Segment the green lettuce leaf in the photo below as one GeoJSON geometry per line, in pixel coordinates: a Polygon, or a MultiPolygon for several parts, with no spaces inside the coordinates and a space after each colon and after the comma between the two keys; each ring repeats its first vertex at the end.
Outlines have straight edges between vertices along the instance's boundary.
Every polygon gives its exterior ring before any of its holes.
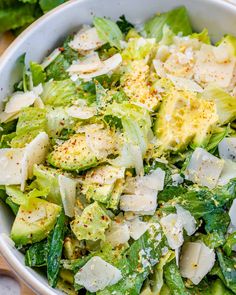
{"type": "Polygon", "coordinates": [[[153,136],[151,128],[151,119],[148,111],[140,107],[130,104],[127,102],[123,102],[122,104],[114,103],[110,104],[105,111],[105,115],[111,115],[115,116],[120,119],[123,127],[124,139],[124,143],[121,151],[119,156],[113,160],[110,161],[114,166],[130,168],[135,168],[137,174],[143,174],[143,157],[147,150],[149,142],[153,136]]]}
{"type": "Polygon", "coordinates": [[[225,252],[227,256],[230,256],[231,255],[233,250],[233,246],[235,246],[236,244],[236,232],[229,234],[223,247],[224,251],[225,252]]]}
{"type": "Polygon", "coordinates": [[[42,197],[46,197],[48,192],[47,189],[40,190],[36,189],[34,189],[26,193],[23,193],[18,186],[6,186],[6,192],[9,197],[11,197],[11,199],[14,203],[18,205],[23,205],[26,209],[30,205],[30,201],[34,198],[42,197]]]}
{"type": "Polygon", "coordinates": [[[73,36],[69,36],[62,45],[61,49],[60,47],[61,54],[53,61],[46,67],[47,81],[53,79],[57,81],[63,80],[69,78],[69,75],[67,71],[66,71],[72,63],[74,61],[78,59],[78,52],[74,50],[68,45],[69,43],[73,38],[73,36]]]}
{"type": "Polygon", "coordinates": [[[233,295],[234,293],[229,290],[224,284],[221,279],[217,278],[215,281],[215,279],[212,281],[208,280],[208,278],[204,278],[197,286],[191,286],[191,288],[188,288],[189,294],[196,295],[196,294],[207,295],[233,295]]]}
{"type": "Polygon", "coordinates": [[[39,4],[44,13],[45,13],[61,4],[65,3],[68,0],[39,0],[39,4]]]}
{"type": "Polygon", "coordinates": [[[211,294],[220,295],[233,295],[234,293],[229,290],[220,279],[218,279],[212,282],[210,287],[211,289],[211,294]]]}
{"type": "Polygon", "coordinates": [[[96,28],[97,31],[100,38],[111,45],[119,49],[121,49],[120,42],[123,38],[122,32],[121,31],[118,25],[112,21],[108,19],[99,17],[94,17],[93,23],[96,28]]]}
{"type": "Polygon", "coordinates": [[[194,38],[199,40],[199,41],[203,43],[208,44],[209,44],[210,46],[211,42],[209,35],[208,30],[204,28],[202,31],[203,32],[198,33],[194,33],[190,35],[190,38],[194,38]]]}
{"type": "Polygon", "coordinates": [[[132,244],[125,254],[123,258],[119,260],[117,267],[121,270],[123,277],[119,282],[111,286],[106,287],[104,290],[97,292],[97,295],[110,295],[114,294],[118,295],[129,294],[140,294],[140,291],[145,280],[152,271],[154,265],[159,261],[162,254],[161,249],[166,245],[166,241],[158,229],[153,225],[149,230],[136,241],[132,244]],[[148,251],[144,250],[148,249],[148,251]]]}
{"type": "Polygon", "coordinates": [[[150,137],[152,134],[151,128],[152,122],[148,111],[138,106],[136,106],[127,102],[124,102],[120,104],[114,102],[114,103],[108,106],[105,112],[106,115],[112,115],[120,118],[123,126],[123,130],[126,140],[131,143],[140,147],[143,154],[145,154],[148,144],[150,137]]]}
{"type": "Polygon", "coordinates": [[[217,232],[214,232],[207,234],[198,233],[198,235],[193,237],[192,236],[192,241],[198,241],[200,240],[205,243],[205,245],[212,249],[218,248],[219,247],[223,245],[224,245],[225,241],[225,236],[221,233],[219,231],[215,231],[217,232]]]}
{"type": "Polygon", "coordinates": [[[208,214],[204,215],[203,220],[204,218],[205,224],[205,229],[207,233],[210,233],[217,232],[222,235],[226,234],[228,227],[228,226],[230,222],[230,218],[227,212],[222,208],[217,208],[212,212],[208,214]]]}
{"type": "Polygon", "coordinates": [[[18,211],[20,206],[13,202],[11,197],[7,197],[5,201],[6,203],[11,209],[14,215],[17,215],[18,211]]]}
{"type": "Polygon", "coordinates": [[[129,61],[138,60],[142,60],[148,56],[152,51],[155,47],[155,43],[151,42],[153,41],[149,39],[138,38],[134,38],[128,42],[128,46],[122,51],[122,56],[123,60],[129,61]]]}
{"type": "Polygon", "coordinates": [[[163,29],[163,33],[162,38],[159,43],[161,45],[166,45],[168,46],[172,44],[173,43],[173,39],[175,35],[171,30],[168,25],[164,25],[163,29]]]}
{"type": "Polygon", "coordinates": [[[19,0],[20,2],[33,4],[38,2],[36,1],[38,0],[19,0]]]}
{"type": "Polygon", "coordinates": [[[7,123],[1,123],[0,126],[0,138],[1,140],[3,136],[6,135],[7,135],[15,131],[16,129],[17,122],[18,121],[15,120],[11,121],[7,123]]]}
{"type": "Polygon", "coordinates": [[[236,275],[235,262],[234,258],[230,258],[224,255],[222,251],[223,250],[218,249],[217,252],[217,256],[220,268],[224,278],[226,286],[230,289],[235,293],[236,293],[236,275]]]}
{"type": "Polygon", "coordinates": [[[155,37],[158,42],[162,39],[163,33],[163,29],[164,25],[168,25],[170,29],[173,33],[177,34],[181,32],[184,36],[192,34],[192,30],[187,11],[185,7],[182,6],[168,12],[159,14],[155,16],[146,22],[144,28],[146,32],[148,37],[153,37],[154,39],[155,37]]]}
{"type": "Polygon", "coordinates": [[[69,79],[68,80],[58,81],[51,81],[47,82],[44,86],[44,89],[41,97],[45,105],[50,105],[55,107],[62,106],[67,106],[71,105],[73,101],[75,101],[78,97],[77,88],[75,84],[69,79]]]}
{"type": "Polygon", "coordinates": [[[226,36],[225,35],[222,39],[215,44],[218,46],[222,44],[229,45],[230,48],[231,46],[232,52],[236,57],[236,37],[231,35],[227,35],[226,36]]]}
{"type": "Polygon", "coordinates": [[[30,62],[30,70],[32,75],[33,85],[36,86],[41,83],[43,83],[46,79],[46,74],[43,69],[43,67],[39,64],[35,62],[30,62]]]}
{"type": "Polygon", "coordinates": [[[0,0],[0,9],[3,9],[13,6],[18,3],[18,0],[0,0]]]}
{"type": "Polygon", "coordinates": [[[188,295],[188,292],[184,284],[183,280],[181,276],[178,268],[175,261],[174,260],[170,262],[164,267],[164,278],[167,285],[171,291],[171,294],[176,295],[188,295]]]}
{"type": "Polygon", "coordinates": [[[223,125],[232,121],[236,118],[236,101],[234,97],[233,97],[222,89],[216,86],[207,86],[202,94],[203,99],[209,99],[214,101],[216,105],[218,117],[219,117],[219,123],[223,125]]]}
{"type": "Polygon", "coordinates": [[[11,147],[14,147],[19,148],[23,147],[28,143],[32,141],[39,133],[45,131],[46,129],[46,113],[45,109],[42,109],[34,107],[29,107],[24,109],[23,109],[20,114],[18,122],[16,128],[16,136],[12,139],[11,143],[11,147]]]}
{"type": "Polygon", "coordinates": [[[60,191],[58,181],[58,176],[61,172],[57,170],[50,167],[42,166],[44,165],[35,165],[33,169],[33,174],[36,178],[31,185],[32,189],[34,187],[40,190],[46,189],[48,193],[47,196],[47,200],[50,202],[60,205],[62,204],[61,199],[60,191]]]}
{"type": "Polygon", "coordinates": [[[70,64],[61,53],[45,70],[47,75],[47,80],[49,80],[53,79],[56,81],[64,80],[69,78],[69,76],[68,72],[65,71],[69,68],[70,64]]]}
{"type": "Polygon", "coordinates": [[[30,24],[31,23],[35,20],[35,15],[34,17],[35,11],[35,5],[27,4],[23,4],[17,3],[17,4],[11,7],[0,9],[0,25],[1,23],[0,29],[0,33],[3,32],[30,24]]]}
{"type": "MultiPolygon", "coordinates": [[[[166,202],[161,203],[162,207],[157,211],[168,213],[174,212],[174,205],[179,204],[187,210],[197,219],[205,217],[207,222],[209,222],[209,226],[208,230],[210,231],[217,226],[217,220],[221,218],[220,213],[222,209],[229,208],[235,195],[236,191],[236,180],[231,180],[228,184],[224,186],[218,187],[212,190],[205,188],[201,188],[189,187],[188,191],[178,196],[173,195],[171,199],[166,202]],[[211,221],[210,214],[213,214],[214,211],[215,216],[211,221]]],[[[228,218],[224,215],[222,218],[223,222],[227,222],[228,218]]],[[[222,226],[224,229],[224,225],[218,224],[218,227],[222,226]]]]}
{"type": "Polygon", "coordinates": [[[130,29],[134,28],[134,25],[132,24],[128,21],[127,20],[125,16],[126,15],[121,15],[123,16],[120,16],[119,20],[116,22],[122,33],[127,34],[130,30],[130,29]]]}
{"type": "Polygon", "coordinates": [[[164,272],[164,266],[168,263],[173,259],[175,258],[175,256],[174,252],[169,250],[165,256],[161,257],[159,263],[155,265],[153,272],[149,277],[146,282],[144,287],[142,290],[141,295],[159,295],[162,288],[164,284],[164,276],[163,278],[164,272]]]}
{"type": "Polygon", "coordinates": [[[204,148],[208,151],[213,154],[216,152],[218,145],[226,136],[228,136],[231,130],[230,129],[230,125],[225,126],[227,127],[219,127],[215,128],[215,129],[213,133],[211,136],[209,141],[206,147],[204,148]]]}
{"type": "Polygon", "coordinates": [[[71,130],[76,122],[76,119],[70,117],[66,111],[63,107],[55,107],[57,108],[52,107],[48,107],[46,108],[47,114],[46,112],[47,124],[47,128],[46,130],[48,134],[51,138],[61,138],[62,134],[64,130],[71,130]]]}

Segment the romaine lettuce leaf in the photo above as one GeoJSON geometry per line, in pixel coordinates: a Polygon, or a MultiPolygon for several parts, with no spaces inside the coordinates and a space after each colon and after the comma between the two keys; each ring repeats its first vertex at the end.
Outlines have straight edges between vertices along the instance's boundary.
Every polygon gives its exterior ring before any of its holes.
{"type": "Polygon", "coordinates": [[[18,4],[18,0],[0,0],[0,9],[4,9],[12,6],[16,4],[17,2],[18,4]]]}
{"type": "Polygon", "coordinates": [[[222,89],[216,86],[213,86],[209,85],[208,88],[207,86],[202,94],[203,98],[212,100],[215,102],[218,116],[219,120],[219,123],[223,125],[234,120],[236,117],[236,101],[234,97],[233,97],[222,89]]]}
{"type": "Polygon", "coordinates": [[[135,38],[133,39],[128,42],[128,46],[122,51],[122,59],[126,61],[131,61],[142,60],[146,58],[152,51],[155,47],[155,42],[154,44],[153,39],[145,39],[141,37],[139,38],[135,38]]]}
{"type": "Polygon", "coordinates": [[[162,288],[164,284],[164,276],[163,278],[164,270],[164,266],[168,263],[173,259],[175,258],[175,256],[174,252],[169,250],[167,253],[167,254],[160,258],[160,259],[159,263],[155,265],[153,272],[149,277],[145,283],[144,287],[142,290],[141,295],[159,295],[162,288]]]}
{"type": "Polygon", "coordinates": [[[4,135],[8,135],[16,130],[16,126],[17,122],[18,121],[15,120],[11,121],[7,123],[1,123],[0,126],[0,138],[1,140],[4,135]]]}
{"type": "Polygon", "coordinates": [[[187,11],[185,7],[181,6],[168,12],[159,14],[155,16],[151,19],[146,22],[144,27],[148,37],[155,37],[158,42],[161,40],[163,33],[163,29],[164,25],[168,25],[172,32],[176,34],[180,33],[180,31],[183,35],[184,36],[192,34],[192,30],[187,11]]]}
{"type": "Polygon", "coordinates": [[[48,201],[56,204],[61,205],[62,204],[61,199],[60,190],[58,182],[58,176],[61,172],[57,170],[52,168],[41,165],[35,165],[33,170],[33,174],[36,178],[31,185],[32,188],[36,188],[40,190],[46,189],[48,191],[47,198],[48,201]]]}
{"type": "Polygon", "coordinates": [[[162,235],[159,229],[153,224],[150,229],[136,241],[131,245],[122,259],[121,258],[117,266],[121,271],[124,278],[116,284],[108,287],[101,291],[97,292],[97,295],[112,295],[115,291],[117,295],[130,294],[136,295],[139,294],[144,281],[152,270],[153,266],[158,262],[162,254],[162,249],[166,244],[166,240],[162,235]]]}
{"type": "Polygon", "coordinates": [[[69,75],[67,71],[66,71],[72,63],[74,61],[78,60],[78,52],[72,49],[68,44],[71,40],[72,40],[73,36],[69,36],[65,41],[60,48],[61,54],[58,56],[46,67],[47,81],[53,79],[57,81],[63,80],[69,78],[69,75]]]}
{"type": "Polygon", "coordinates": [[[192,237],[192,241],[199,241],[199,240],[203,241],[204,244],[206,244],[206,246],[212,249],[213,249],[217,248],[221,246],[225,243],[225,239],[224,235],[217,231],[218,232],[214,232],[206,234],[198,233],[198,235],[192,237]]]}
{"type": "MultiPolygon", "coordinates": [[[[173,195],[173,198],[167,201],[162,203],[162,207],[157,211],[168,213],[174,212],[173,205],[179,204],[187,210],[197,219],[208,216],[209,226],[209,231],[212,227],[217,226],[217,218],[221,218],[219,211],[226,208],[230,206],[235,195],[236,191],[236,180],[231,180],[227,185],[210,190],[206,188],[199,188],[189,187],[188,191],[178,196],[173,195]],[[216,215],[214,219],[210,220],[210,216],[214,211],[216,215]]],[[[225,217],[222,217],[225,223],[228,218],[224,216],[225,217]]]]}
{"type": "Polygon", "coordinates": [[[220,127],[216,127],[214,130],[213,134],[212,134],[208,143],[206,147],[205,148],[207,151],[213,154],[216,152],[218,145],[225,137],[229,135],[231,131],[230,126],[231,125],[226,125],[228,126],[220,127]]]}
{"type": "Polygon", "coordinates": [[[109,105],[105,111],[105,115],[111,115],[115,116],[120,119],[123,127],[124,139],[124,143],[119,156],[110,162],[115,166],[130,168],[135,168],[137,174],[143,174],[143,157],[147,150],[149,142],[153,136],[151,128],[151,119],[148,111],[140,107],[131,104],[127,102],[123,102],[122,104],[114,103],[109,105]]]}
{"type": "Polygon", "coordinates": [[[35,9],[35,5],[27,4],[16,3],[14,6],[2,9],[0,9],[0,25],[1,23],[0,29],[0,33],[3,32],[30,24],[31,23],[35,20],[35,15],[34,17],[35,9]]]}
{"type": "Polygon", "coordinates": [[[39,0],[39,2],[40,6],[44,13],[45,13],[59,5],[64,3],[68,0],[39,0]]]}
{"type": "Polygon", "coordinates": [[[218,46],[222,44],[228,45],[230,48],[231,46],[232,52],[236,57],[236,37],[231,35],[227,35],[225,36],[215,44],[218,46]]]}
{"type": "Polygon", "coordinates": [[[199,41],[204,43],[207,44],[211,44],[211,41],[209,36],[208,31],[207,29],[203,29],[202,32],[198,33],[192,33],[194,34],[190,35],[190,38],[194,38],[199,40],[199,41]]]}
{"type": "Polygon", "coordinates": [[[11,147],[23,147],[28,143],[32,141],[39,133],[45,131],[46,129],[46,113],[45,109],[42,109],[33,107],[29,107],[24,109],[23,109],[20,114],[18,122],[16,128],[16,136],[12,139],[11,143],[11,147]]]}
{"type": "Polygon", "coordinates": [[[69,68],[70,64],[61,53],[45,70],[47,75],[47,80],[49,80],[53,79],[56,81],[64,80],[69,78],[69,75],[67,71],[65,71],[69,68]]]}
{"type": "Polygon", "coordinates": [[[46,197],[48,193],[47,189],[43,188],[42,190],[39,190],[35,188],[32,190],[25,193],[22,192],[19,187],[15,186],[6,186],[6,192],[7,194],[15,204],[19,205],[23,205],[25,208],[29,208],[30,204],[32,199],[40,197],[46,197]]]}
{"type": "Polygon", "coordinates": [[[55,107],[62,106],[70,106],[74,100],[75,101],[78,97],[77,88],[75,84],[69,79],[61,81],[50,81],[45,84],[44,85],[44,89],[41,97],[45,105],[50,105],[55,107]]]}
{"type": "Polygon", "coordinates": [[[126,15],[121,15],[123,16],[120,16],[119,20],[116,22],[122,33],[127,34],[130,30],[130,29],[134,28],[134,25],[132,24],[128,21],[127,20],[125,16],[126,15]]]}
{"type": "Polygon", "coordinates": [[[230,256],[233,250],[233,248],[236,244],[236,232],[229,234],[223,247],[223,249],[227,256],[230,256]]]}
{"type": "Polygon", "coordinates": [[[184,284],[183,280],[181,276],[178,268],[175,261],[174,260],[165,265],[164,270],[164,278],[167,285],[171,291],[171,294],[176,295],[188,295],[188,292],[184,284]]]}
{"type": "Polygon", "coordinates": [[[30,62],[30,70],[32,75],[33,85],[36,86],[41,83],[43,83],[46,79],[46,74],[43,69],[43,67],[39,64],[35,62],[30,62]]]}
{"type": "Polygon", "coordinates": [[[93,23],[96,28],[97,31],[99,36],[102,40],[119,49],[121,49],[120,42],[123,38],[122,32],[121,31],[118,25],[112,21],[108,19],[99,17],[94,17],[93,23]]]}
{"type": "Polygon", "coordinates": [[[208,214],[206,214],[203,218],[205,222],[205,229],[207,233],[209,233],[218,232],[218,233],[223,235],[226,234],[228,226],[230,222],[230,218],[228,213],[223,209],[221,208],[217,208],[212,212],[208,214]]]}
{"type": "Polygon", "coordinates": [[[169,25],[164,25],[163,29],[163,33],[162,38],[159,43],[161,45],[166,45],[168,46],[172,44],[173,42],[174,37],[175,35],[168,26],[169,25]]]}
{"type": "Polygon", "coordinates": [[[53,138],[61,138],[63,129],[64,130],[71,130],[76,122],[76,119],[69,116],[65,109],[62,107],[57,107],[55,108],[50,106],[46,108],[47,128],[46,130],[49,136],[53,138]]]}
{"type": "Polygon", "coordinates": [[[224,278],[226,286],[230,289],[235,293],[236,293],[236,277],[235,262],[234,258],[230,258],[224,255],[221,249],[218,249],[217,252],[217,256],[220,268],[224,278]]]}

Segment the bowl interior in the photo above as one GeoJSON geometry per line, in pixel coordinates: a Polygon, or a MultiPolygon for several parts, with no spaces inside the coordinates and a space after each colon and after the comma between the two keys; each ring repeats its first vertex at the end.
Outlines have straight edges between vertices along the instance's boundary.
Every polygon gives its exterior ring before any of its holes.
{"type": "MultiPolygon", "coordinates": [[[[215,41],[226,33],[235,34],[236,22],[236,7],[228,3],[221,0],[143,0],[100,0],[74,0],[67,3],[49,13],[32,25],[22,34],[17,39],[3,55],[0,60],[0,102],[10,93],[14,84],[20,79],[22,74],[19,65],[18,60],[21,55],[26,53],[26,62],[32,60],[40,62],[53,48],[61,43],[68,33],[75,32],[81,24],[90,24],[94,15],[110,17],[116,19],[124,13],[129,21],[137,24],[141,23],[156,13],[166,11],[181,5],[185,5],[188,10],[193,27],[197,32],[204,28],[208,29],[211,37],[215,41]]],[[[45,278],[35,271],[24,266],[24,258],[9,242],[5,235],[0,235],[0,250],[13,268],[34,290],[40,294],[62,294],[60,291],[51,289],[48,285],[45,278]]],[[[9,235],[13,219],[9,210],[2,204],[0,204],[0,233],[9,235]]]]}

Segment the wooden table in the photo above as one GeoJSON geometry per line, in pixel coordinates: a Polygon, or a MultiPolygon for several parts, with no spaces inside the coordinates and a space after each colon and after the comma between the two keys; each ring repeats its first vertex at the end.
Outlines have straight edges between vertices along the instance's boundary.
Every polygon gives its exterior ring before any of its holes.
{"type": "MultiPolygon", "coordinates": [[[[36,295],[33,291],[26,286],[15,274],[10,268],[5,261],[1,255],[0,256],[0,274],[12,277],[13,278],[19,283],[21,292],[21,295],[36,295]]],[[[4,51],[14,39],[14,36],[10,33],[6,33],[0,36],[0,56],[4,51]]]]}

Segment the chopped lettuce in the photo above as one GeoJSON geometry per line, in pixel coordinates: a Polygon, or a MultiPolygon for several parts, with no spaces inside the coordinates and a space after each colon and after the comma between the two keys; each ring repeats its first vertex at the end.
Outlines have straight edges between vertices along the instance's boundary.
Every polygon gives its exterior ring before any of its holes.
{"type": "Polygon", "coordinates": [[[203,98],[214,101],[216,105],[217,112],[219,119],[220,124],[223,125],[234,120],[236,117],[236,102],[235,98],[220,88],[215,86],[208,86],[204,91],[202,94],[203,98]]]}
{"type": "Polygon", "coordinates": [[[43,67],[39,64],[35,62],[31,62],[30,65],[30,70],[32,75],[33,85],[36,86],[41,83],[43,83],[46,79],[46,73],[44,71],[43,67]]]}
{"type": "Polygon", "coordinates": [[[50,106],[46,108],[46,112],[47,126],[46,130],[49,136],[53,138],[57,138],[62,136],[62,131],[65,130],[72,130],[75,123],[76,123],[76,119],[73,118],[69,116],[65,109],[61,107],[52,107],[50,106]]]}
{"type": "Polygon", "coordinates": [[[45,104],[46,105],[50,105],[54,107],[63,106],[67,106],[71,105],[73,101],[74,101],[78,98],[77,89],[76,85],[70,80],[68,79],[69,80],[57,81],[51,81],[47,82],[44,86],[44,89],[42,95],[42,99],[45,104]]]}
{"type": "Polygon", "coordinates": [[[127,34],[133,27],[134,29],[134,25],[129,22],[126,18],[125,15],[121,15],[123,16],[120,16],[119,20],[116,22],[122,33],[127,34]]]}
{"type": "Polygon", "coordinates": [[[208,31],[205,27],[200,33],[194,33],[189,36],[192,38],[194,38],[206,44],[211,44],[211,42],[208,31]]]}
{"type": "Polygon", "coordinates": [[[65,3],[68,0],[39,0],[39,2],[40,6],[44,13],[45,13],[61,4],[65,3]]]}
{"type": "Polygon", "coordinates": [[[147,34],[148,37],[152,37],[156,38],[157,41],[160,41],[162,37],[164,25],[168,25],[171,30],[172,31],[176,34],[181,33],[185,36],[191,34],[192,30],[188,15],[187,10],[185,7],[181,6],[168,12],[159,14],[155,16],[151,19],[146,22],[145,25],[145,30],[147,34]]]}
{"type": "Polygon", "coordinates": [[[117,267],[121,270],[123,277],[117,284],[108,287],[96,294],[100,295],[110,295],[115,294],[119,295],[126,294],[139,294],[143,283],[152,270],[153,266],[158,262],[162,254],[162,249],[165,245],[165,240],[160,231],[157,223],[157,228],[153,224],[150,229],[136,241],[133,243],[127,251],[125,256],[119,260],[117,267]]]}
{"type": "Polygon", "coordinates": [[[59,186],[58,181],[58,176],[59,172],[56,170],[52,168],[41,165],[35,165],[33,170],[33,174],[36,178],[31,185],[32,187],[36,187],[40,190],[46,189],[48,193],[47,194],[47,200],[50,202],[61,205],[61,198],[59,186]]]}
{"type": "Polygon", "coordinates": [[[236,241],[236,232],[229,234],[223,247],[224,251],[228,257],[229,256],[232,254],[233,249],[235,249],[236,241]]]}
{"type": "Polygon", "coordinates": [[[224,255],[221,249],[218,249],[217,251],[217,255],[220,268],[222,272],[223,276],[226,286],[230,289],[235,293],[236,293],[236,277],[235,262],[234,258],[230,258],[224,255]]]}
{"type": "Polygon", "coordinates": [[[123,38],[122,32],[121,31],[118,25],[112,21],[108,19],[99,17],[94,17],[93,23],[97,31],[99,36],[102,40],[119,49],[121,48],[120,42],[123,38]]]}
{"type": "Polygon", "coordinates": [[[236,55],[236,37],[231,35],[227,35],[225,36],[219,41],[218,41],[216,45],[218,46],[224,44],[224,45],[228,45],[231,49],[233,54],[234,54],[235,57],[236,55]]]}
{"type": "Polygon", "coordinates": [[[155,47],[155,44],[154,39],[145,39],[141,37],[139,38],[135,38],[129,41],[126,48],[123,50],[122,55],[123,60],[127,61],[138,60],[142,60],[148,57],[148,55],[150,55],[155,47]]]}
{"type": "Polygon", "coordinates": [[[28,25],[34,21],[36,17],[35,16],[35,12],[36,8],[34,4],[30,4],[16,3],[13,7],[13,5],[3,9],[0,9],[0,24],[1,22],[0,32],[4,32],[13,29],[27,25],[28,25]]]}
{"type": "Polygon", "coordinates": [[[30,191],[27,193],[23,193],[18,186],[6,186],[6,192],[7,194],[15,204],[19,205],[23,205],[25,208],[29,208],[32,199],[40,197],[44,197],[46,196],[48,192],[47,189],[43,188],[42,190],[34,189],[30,191]]]}
{"type": "Polygon", "coordinates": [[[176,295],[188,295],[188,292],[184,284],[183,280],[181,276],[178,268],[175,261],[173,260],[166,265],[165,264],[164,271],[164,278],[166,283],[168,287],[171,291],[171,294],[176,295]]]}
{"type": "Polygon", "coordinates": [[[10,145],[15,148],[16,147],[18,148],[23,147],[28,143],[32,141],[39,133],[45,131],[46,129],[46,113],[44,109],[42,109],[34,107],[29,107],[24,109],[23,109],[20,114],[18,122],[16,128],[16,135],[11,141],[10,145]]]}
{"type": "Polygon", "coordinates": [[[227,127],[219,127],[215,128],[215,129],[212,135],[211,136],[209,141],[206,147],[205,147],[207,151],[208,151],[213,154],[214,154],[217,149],[219,143],[227,136],[228,136],[231,130],[229,125],[225,126],[227,127]]]}
{"type": "Polygon", "coordinates": [[[203,219],[204,219],[205,223],[205,229],[207,233],[210,233],[217,232],[223,235],[226,234],[228,226],[230,222],[230,219],[228,214],[225,210],[221,208],[218,208],[209,214],[206,214],[203,219]]]}
{"type": "Polygon", "coordinates": [[[153,274],[151,274],[149,278],[146,282],[144,287],[141,293],[141,295],[159,295],[162,288],[164,284],[164,269],[165,265],[171,261],[175,256],[174,252],[169,250],[160,260],[158,264],[155,265],[153,272],[153,274]]]}

